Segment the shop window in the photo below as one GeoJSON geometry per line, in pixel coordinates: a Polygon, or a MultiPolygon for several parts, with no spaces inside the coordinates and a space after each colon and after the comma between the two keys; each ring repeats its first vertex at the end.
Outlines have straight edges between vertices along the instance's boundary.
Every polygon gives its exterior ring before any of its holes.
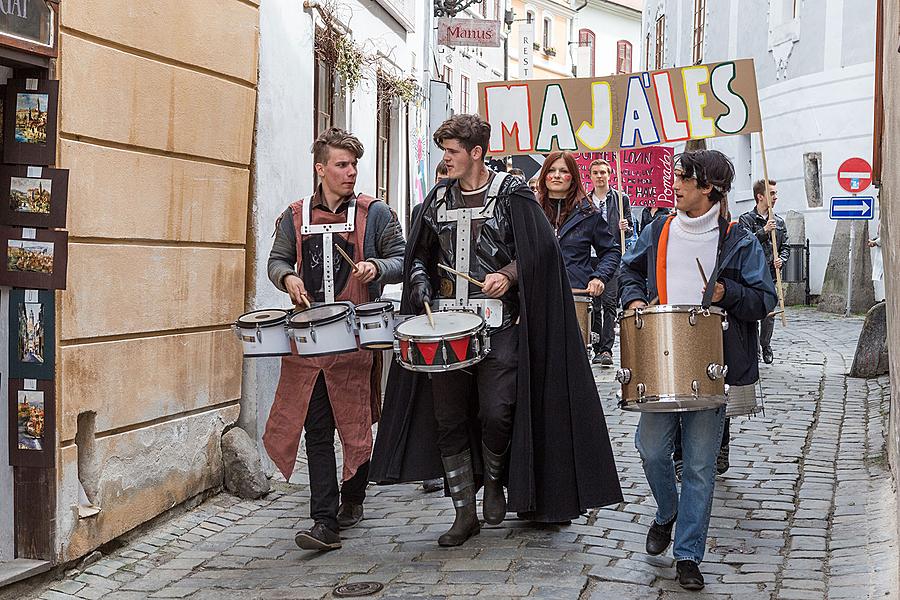
{"type": "Polygon", "coordinates": [[[632,72],[632,43],[626,40],[619,40],[617,43],[617,61],[616,74],[624,74],[632,72]]]}
{"type": "Polygon", "coordinates": [[[803,154],[804,164],[804,177],[808,208],[815,208],[823,206],[822,163],[822,157],[821,152],[812,152],[803,154]]]}

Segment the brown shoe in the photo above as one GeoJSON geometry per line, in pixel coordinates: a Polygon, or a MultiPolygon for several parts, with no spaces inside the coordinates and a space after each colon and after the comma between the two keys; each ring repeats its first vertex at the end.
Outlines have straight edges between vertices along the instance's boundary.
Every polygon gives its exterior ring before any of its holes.
{"type": "Polygon", "coordinates": [[[309,530],[299,531],[295,536],[295,542],[301,549],[310,550],[327,551],[341,548],[341,541],[338,534],[330,529],[323,523],[318,522],[309,530]]]}

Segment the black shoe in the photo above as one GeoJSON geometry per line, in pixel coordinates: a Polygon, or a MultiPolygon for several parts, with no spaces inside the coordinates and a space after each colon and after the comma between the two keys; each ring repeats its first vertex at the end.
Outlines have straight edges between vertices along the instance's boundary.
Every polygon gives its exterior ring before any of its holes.
{"type": "Polygon", "coordinates": [[[767,364],[772,364],[774,360],[774,356],[771,347],[762,347],[762,357],[763,361],[767,364]]]}
{"type": "Polygon", "coordinates": [[[324,551],[337,549],[341,548],[341,541],[338,534],[330,529],[323,523],[318,522],[309,530],[299,531],[295,536],[295,543],[301,548],[307,550],[317,550],[324,551]]]}
{"type": "MultiPolygon", "coordinates": [[[[613,366],[613,361],[611,353],[607,352],[601,352],[599,355],[599,364],[603,366],[613,366]]],[[[595,362],[597,360],[595,357],[595,362]]]]}
{"type": "Polygon", "coordinates": [[[438,491],[444,488],[443,478],[435,478],[422,481],[422,488],[425,493],[430,493],[438,491]]]}
{"type": "Polygon", "coordinates": [[[716,462],[716,471],[718,475],[722,475],[728,470],[730,466],[729,459],[729,445],[725,445],[720,447],[716,462]]]}
{"type": "Polygon", "coordinates": [[[362,520],[364,511],[362,503],[360,504],[349,502],[342,502],[338,510],[337,517],[338,524],[341,530],[348,529],[356,525],[362,520]]]}
{"type": "Polygon", "coordinates": [[[601,353],[597,352],[596,351],[591,362],[594,365],[602,365],[602,361],[603,361],[601,353]]]}
{"type": "Polygon", "coordinates": [[[651,555],[659,555],[666,551],[671,542],[671,533],[676,521],[677,515],[667,523],[660,525],[654,520],[649,529],[646,540],[645,548],[647,553],[651,555]]]}
{"type": "Polygon", "coordinates": [[[483,516],[486,523],[493,525],[499,524],[505,519],[507,503],[504,492],[502,478],[506,465],[506,460],[508,453],[508,448],[500,454],[495,453],[482,443],[484,471],[483,516]]]}
{"type": "Polygon", "coordinates": [[[703,577],[697,564],[690,560],[679,560],[676,565],[677,577],[678,583],[685,589],[695,591],[703,589],[705,585],[703,577]]]}

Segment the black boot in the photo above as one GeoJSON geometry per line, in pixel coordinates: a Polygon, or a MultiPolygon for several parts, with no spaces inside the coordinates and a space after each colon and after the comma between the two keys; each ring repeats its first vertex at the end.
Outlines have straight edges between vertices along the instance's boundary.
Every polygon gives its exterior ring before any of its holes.
{"type": "Polygon", "coordinates": [[[508,454],[508,448],[501,454],[495,454],[482,443],[484,471],[483,518],[488,524],[497,525],[504,520],[506,512],[506,501],[502,481],[503,472],[506,466],[506,461],[508,454]]]}
{"type": "Polygon", "coordinates": [[[467,450],[459,454],[447,457],[442,456],[442,461],[456,513],[454,523],[448,531],[439,537],[438,542],[440,546],[458,546],[480,532],[480,523],[477,518],[475,499],[475,490],[474,475],[470,450],[467,450]]]}

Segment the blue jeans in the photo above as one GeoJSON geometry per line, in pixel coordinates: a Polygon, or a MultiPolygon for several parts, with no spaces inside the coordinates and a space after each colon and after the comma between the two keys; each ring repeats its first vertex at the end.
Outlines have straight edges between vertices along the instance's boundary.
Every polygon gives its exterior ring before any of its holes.
{"type": "Polygon", "coordinates": [[[675,560],[690,560],[700,564],[704,556],[716,475],[716,460],[721,441],[725,418],[725,407],[716,409],[678,413],[642,413],[635,438],[635,445],[641,457],[645,474],[658,507],[655,519],[658,524],[668,523],[677,514],[673,551],[675,560]],[[682,437],[683,472],[680,498],[677,490],[672,456],[675,434],[680,426],[682,437]]]}

